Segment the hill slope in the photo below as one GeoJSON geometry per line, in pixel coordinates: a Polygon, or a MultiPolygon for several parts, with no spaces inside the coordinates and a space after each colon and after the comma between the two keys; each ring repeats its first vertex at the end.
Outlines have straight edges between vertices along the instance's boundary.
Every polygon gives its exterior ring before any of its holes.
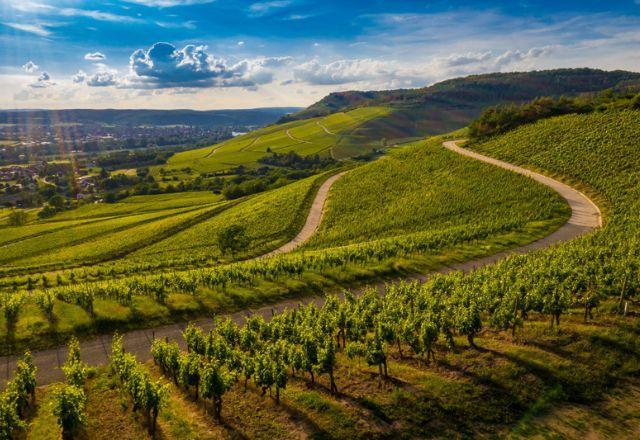
{"type": "Polygon", "coordinates": [[[640,84],[640,73],[621,71],[606,71],[582,68],[510,73],[493,73],[446,80],[424,88],[381,91],[353,91],[333,93],[300,112],[286,116],[282,120],[296,120],[316,117],[363,106],[387,106],[392,109],[391,114],[383,120],[377,119],[370,121],[362,127],[363,132],[368,132],[371,137],[393,139],[448,132],[462,127],[478,116],[487,106],[509,103],[521,103],[542,96],[574,95],[600,91],[611,88],[623,88],[640,84]]]}

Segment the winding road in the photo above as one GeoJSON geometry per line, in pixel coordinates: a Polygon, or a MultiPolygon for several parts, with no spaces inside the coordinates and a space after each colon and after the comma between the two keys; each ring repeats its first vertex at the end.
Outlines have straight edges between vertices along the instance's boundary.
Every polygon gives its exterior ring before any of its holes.
{"type": "MultiPolygon", "coordinates": [[[[444,273],[456,270],[469,271],[491,264],[514,253],[523,254],[580,236],[602,226],[602,215],[597,206],[587,197],[579,191],[565,184],[541,174],[458,147],[456,141],[444,142],[444,147],[453,152],[527,176],[557,191],[567,202],[572,210],[572,215],[566,223],[550,235],[524,246],[485,257],[441,268],[439,272],[444,273]]],[[[141,362],[151,359],[149,351],[153,338],[167,338],[177,341],[184,348],[181,332],[187,326],[184,322],[152,328],[130,331],[124,335],[124,345],[126,350],[135,354],[141,362]]],[[[314,200],[305,225],[296,238],[269,254],[288,252],[301,244],[313,235],[322,220],[323,207],[332,184],[345,173],[340,173],[328,179],[320,188],[314,200]]],[[[66,346],[59,347],[33,352],[34,361],[38,368],[38,384],[43,385],[65,379],[60,368],[66,357],[66,346]]],[[[81,341],[81,351],[83,360],[91,365],[103,365],[107,363],[110,350],[111,335],[102,335],[81,341]]],[[[258,314],[268,318],[275,312],[302,304],[314,303],[321,304],[324,300],[323,296],[316,295],[288,300],[251,310],[245,310],[229,315],[235,322],[242,322],[246,316],[258,314]]],[[[5,356],[0,358],[0,376],[9,379],[15,367],[17,356],[5,356]]],[[[202,319],[194,322],[205,330],[212,328],[212,319],[202,319]]],[[[410,280],[424,281],[430,274],[411,276],[410,280]]],[[[379,283],[372,286],[382,291],[387,283],[379,283]]]]}
{"type": "Polygon", "coordinates": [[[287,130],[285,130],[286,135],[292,140],[298,142],[304,143],[311,144],[312,142],[293,136],[290,132],[288,128],[287,130]]]}
{"type": "Polygon", "coordinates": [[[308,240],[316,231],[321,223],[324,212],[324,206],[328,197],[329,191],[332,186],[339,178],[343,176],[346,172],[341,172],[330,177],[321,185],[313,201],[305,223],[303,227],[300,231],[291,241],[272,251],[258,258],[262,258],[284,253],[289,252],[293,250],[308,240]]]}
{"type": "Polygon", "coordinates": [[[330,135],[335,135],[337,134],[331,131],[319,121],[316,121],[316,124],[324,130],[325,132],[326,133],[330,135]]]}

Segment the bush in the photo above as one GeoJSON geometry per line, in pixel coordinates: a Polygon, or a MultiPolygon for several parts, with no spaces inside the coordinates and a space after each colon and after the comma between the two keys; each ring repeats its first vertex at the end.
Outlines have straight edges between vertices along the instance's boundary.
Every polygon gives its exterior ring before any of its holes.
{"type": "Polygon", "coordinates": [[[85,410],[86,397],[84,391],[79,387],[72,385],[67,385],[55,392],[53,406],[53,411],[63,432],[63,438],[71,439],[75,437],[81,427],[85,425],[87,421],[85,410]]]}
{"type": "Polygon", "coordinates": [[[247,236],[245,227],[240,225],[232,225],[218,232],[217,238],[218,246],[222,253],[225,254],[230,253],[234,255],[248,246],[249,240],[247,236]]]}
{"type": "Polygon", "coordinates": [[[8,217],[8,224],[11,226],[21,226],[27,223],[28,219],[27,213],[23,210],[19,210],[13,209],[8,217]]]}

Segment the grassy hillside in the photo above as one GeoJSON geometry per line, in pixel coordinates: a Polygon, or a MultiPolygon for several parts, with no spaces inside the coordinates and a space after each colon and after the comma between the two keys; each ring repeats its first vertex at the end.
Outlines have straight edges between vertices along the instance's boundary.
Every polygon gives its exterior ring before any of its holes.
{"type": "MultiPolygon", "coordinates": [[[[41,294],[42,280],[35,278],[36,290],[33,294],[18,296],[25,303],[13,327],[0,317],[0,333],[24,342],[36,338],[48,339],[52,334],[136,325],[148,325],[193,316],[231,310],[321,289],[333,289],[367,280],[440,267],[445,264],[492,253],[535,240],[555,229],[567,219],[567,208],[555,194],[523,177],[497,170],[443,150],[438,139],[352,171],[355,175],[334,195],[337,204],[356,216],[345,216],[332,206],[328,214],[328,225],[306,250],[288,255],[252,261],[213,265],[220,256],[215,237],[221,227],[234,223],[246,225],[252,246],[241,257],[276,247],[298,230],[307,211],[310,193],[319,180],[313,178],[249,198],[206,220],[130,252],[125,259],[94,267],[62,272],[59,277],[48,274],[48,291],[41,294]],[[56,306],[50,318],[33,301],[41,295],[54,295],[56,306]],[[203,269],[178,270],[189,258],[208,265],[203,269]],[[494,177],[502,190],[496,191],[487,176],[494,177]],[[348,198],[348,187],[353,187],[355,196],[348,198]],[[478,220],[474,213],[486,213],[485,218],[478,220]]],[[[2,280],[7,287],[28,285],[28,276],[2,280]]],[[[70,257],[67,248],[54,253],[70,257]]],[[[109,249],[108,236],[100,249],[109,249]]]]}
{"type": "Polygon", "coordinates": [[[316,193],[319,182],[324,179],[313,176],[278,189],[270,191],[248,199],[214,217],[201,222],[172,236],[130,254],[127,258],[136,262],[154,260],[164,260],[194,258],[205,260],[213,260],[224,258],[219,249],[216,234],[229,225],[236,224],[243,225],[251,242],[250,248],[236,258],[264,253],[283,244],[295,235],[305,219],[311,201],[316,193]]]}
{"type": "Polygon", "coordinates": [[[371,107],[333,115],[325,118],[317,118],[306,121],[297,121],[279,125],[274,125],[254,131],[210,147],[182,152],[172,156],[163,168],[170,172],[190,168],[200,173],[214,172],[239,166],[255,166],[259,158],[266,156],[271,152],[284,153],[293,151],[301,155],[324,154],[339,157],[354,155],[352,145],[357,144],[360,153],[368,151],[367,145],[359,144],[359,134],[358,129],[362,124],[371,119],[386,116],[387,110],[382,107],[371,107]]]}

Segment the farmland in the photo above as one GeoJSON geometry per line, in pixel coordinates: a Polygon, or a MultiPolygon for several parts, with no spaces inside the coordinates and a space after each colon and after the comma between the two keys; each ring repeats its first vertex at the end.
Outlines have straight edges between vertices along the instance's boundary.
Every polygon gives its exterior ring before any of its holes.
{"type": "MultiPolygon", "coordinates": [[[[163,168],[169,172],[190,168],[201,173],[214,172],[240,166],[254,166],[259,158],[263,157],[270,152],[285,153],[292,150],[303,156],[314,154],[333,155],[340,158],[352,155],[348,150],[351,145],[357,144],[358,134],[358,127],[366,121],[384,116],[388,111],[383,107],[367,107],[325,117],[270,126],[232,139],[210,147],[179,153],[172,157],[163,168]]],[[[360,153],[368,152],[366,147],[361,145],[360,153]]]]}
{"type": "Polygon", "coordinates": [[[4,273],[21,272],[39,272],[85,265],[90,262],[100,263],[126,256],[137,262],[155,261],[159,259],[172,260],[196,259],[204,261],[214,260],[222,256],[216,250],[216,232],[224,226],[240,222],[248,212],[253,216],[253,223],[247,223],[252,247],[245,250],[249,254],[267,250],[295,234],[295,226],[303,222],[305,205],[313,194],[317,177],[312,177],[292,185],[254,196],[242,203],[221,200],[221,196],[203,192],[130,197],[118,203],[86,205],[75,210],[63,212],[47,221],[40,221],[17,227],[4,226],[0,244],[3,250],[1,260],[4,273]],[[276,218],[275,211],[280,214],[276,221],[266,221],[276,218]]]}
{"type": "MultiPolygon", "coordinates": [[[[319,289],[334,289],[372,279],[437,268],[445,264],[497,252],[545,236],[565,222],[568,216],[567,205],[554,192],[523,177],[442,150],[440,137],[347,172],[336,184],[346,183],[356,189],[358,202],[347,210],[354,217],[338,218],[334,203],[348,203],[344,186],[330,193],[326,216],[318,233],[301,251],[273,258],[229,264],[229,255],[222,255],[216,242],[217,232],[227,225],[241,223],[246,229],[251,245],[234,258],[240,260],[274,249],[295,235],[305,217],[310,201],[324,175],[301,180],[278,189],[230,202],[214,202],[206,208],[178,207],[159,195],[153,201],[169,209],[138,214],[135,205],[147,206],[143,198],[121,203],[117,208],[128,214],[108,221],[117,223],[140,221],[139,216],[150,217],[148,222],[96,237],[98,247],[84,241],[26,257],[23,262],[46,269],[46,263],[82,261],[92,257],[120,255],[124,258],[92,267],[59,271],[41,278],[30,275],[4,278],[4,286],[36,288],[33,294],[21,297],[24,313],[19,313],[13,330],[5,323],[1,330],[21,344],[32,339],[46,341],[51,335],[128,325],[147,326],[183,317],[222,312],[319,289]],[[52,317],[29,304],[40,295],[55,295],[52,317]],[[358,216],[365,218],[368,212],[380,212],[369,222],[363,221],[359,230],[354,225],[358,216]],[[488,175],[500,182],[504,192],[492,192],[488,175]],[[169,235],[164,233],[185,222],[189,225],[169,235]],[[343,226],[344,235],[335,236],[338,224],[343,226]],[[183,270],[178,269],[203,264],[208,267],[183,270]],[[480,220],[473,213],[484,212],[480,220]]],[[[79,231],[101,231],[103,220],[94,225],[92,209],[78,212],[79,221],[90,222],[79,231]]],[[[12,244],[19,250],[21,240],[12,244]]]]}
{"type": "MultiPolygon", "coordinates": [[[[564,225],[571,213],[565,201],[553,190],[528,178],[443,148],[442,143],[459,135],[435,137],[390,149],[385,157],[363,164],[344,162],[345,174],[332,186],[320,228],[308,242],[289,254],[252,259],[288,241],[300,228],[319,185],[336,170],[319,173],[275,189],[230,200],[209,192],[129,197],[111,205],[89,205],[19,227],[4,227],[2,260],[9,270],[30,270],[30,274],[5,277],[0,331],[4,352],[53,344],[68,337],[151,326],[234,312],[231,319],[211,318],[183,327],[159,327],[169,340],[145,332],[146,344],[132,346],[135,356],[116,335],[110,351],[101,340],[109,366],[85,366],[73,341],[63,371],[66,381],[39,388],[31,398],[34,370],[28,355],[17,364],[15,378],[2,398],[17,408],[16,418],[25,417],[27,438],[57,438],[55,409],[63,397],[74,401],[87,420],[79,429],[88,439],[114,435],[115,425],[123,438],[371,438],[580,436],[591,434],[624,438],[637,427],[637,376],[640,372],[637,317],[639,220],[637,111],[610,109],[586,114],[547,118],[465,146],[469,149],[554,176],[588,194],[605,213],[604,227],[589,234],[523,255],[512,255],[467,272],[442,270],[473,265],[488,256],[543,238],[564,225]],[[226,254],[219,248],[219,233],[229,224],[243,224],[250,244],[238,253],[226,254]],[[368,282],[440,269],[443,273],[420,278],[422,282],[380,284],[338,296],[330,294],[368,282]],[[293,297],[312,294],[307,305],[294,307],[293,297]],[[245,310],[275,302],[270,314],[266,306],[247,316],[245,310]],[[599,411],[617,411],[617,415],[603,418],[599,411]],[[98,265],[73,268],[94,260],[98,265]]],[[[333,135],[336,126],[326,117],[315,136],[292,126],[284,131],[290,140],[333,135]]]]}
{"type": "Polygon", "coordinates": [[[568,213],[566,204],[550,189],[534,185],[512,173],[471,160],[463,159],[442,148],[440,137],[395,151],[384,158],[354,170],[336,183],[327,206],[327,214],[318,232],[305,247],[309,249],[321,249],[414,234],[427,230],[444,231],[450,228],[466,226],[469,230],[479,225],[497,226],[512,223],[546,222],[566,218],[568,213]],[[496,185],[504,189],[499,194],[494,191],[496,185]]]}
{"type": "MultiPolygon", "coordinates": [[[[637,341],[638,319],[631,312],[638,290],[637,262],[638,222],[636,175],[640,169],[637,152],[638,125],[636,112],[619,111],[548,119],[522,127],[497,138],[471,145],[473,149],[560,176],[592,195],[606,209],[607,221],[602,230],[557,246],[527,255],[512,256],[468,274],[457,272],[433,276],[424,283],[386,285],[383,297],[373,290],[281,312],[265,321],[260,314],[237,322],[218,320],[209,332],[189,325],[178,342],[154,341],[150,355],[154,362],[139,363],[115,337],[110,356],[111,369],[100,368],[82,385],[88,396],[86,412],[101,415],[83,428],[97,439],[117,423],[124,434],[136,439],[147,430],[157,430],[165,438],[233,438],[238,435],[253,438],[296,438],[301,435],[320,438],[511,437],[586,436],[630,438],[637,428],[637,396],[640,389],[635,378],[640,371],[640,348],[637,341]],[[135,388],[144,385],[157,397],[137,406],[135,388]],[[106,397],[115,391],[124,399],[124,405],[106,397]],[[140,415],[158,408],[157,421],[140,415]]],[[[52,416],[42,404],[32,417],[32,429],[41,429],[52,416]]],[[[427,146],[398,153],[393,160],[407,156],[416,167],[415,154],[434,154],[427,146]]],[[[235,271],[257,272],[263,263],[235,266],[235,271]]],[[[48,401],[52,387],[39,392],[37,400],[48,401]]],[[[313,251],[306,251],[305,259],[313,259],[313,251]]],[[[177,294],[167,302],[176,305],[177,294]]],[[[475,171],[484,175],[484,166],[475,171]]]]}

